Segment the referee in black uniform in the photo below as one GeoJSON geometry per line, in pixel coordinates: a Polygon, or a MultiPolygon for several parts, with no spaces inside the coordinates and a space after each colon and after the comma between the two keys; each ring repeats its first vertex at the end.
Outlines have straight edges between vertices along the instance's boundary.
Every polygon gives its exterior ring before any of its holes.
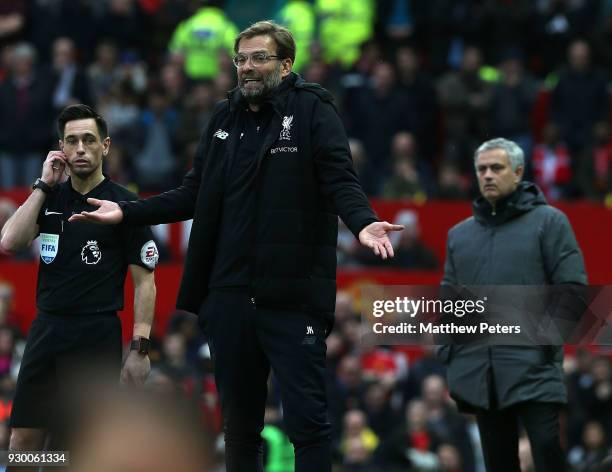
{"type": "Polygon", "coordinates": [[[123,291],[128,265],[134,282],[134,338],[120,378],[127,383],[143,383],[151,368],[147,353],[156,293],[153,271],[158,259],[158,252],[149,227],[101,226],[67,221],[71,215],[94,207],[86,203],[87,198],[107,199],[113,201],[132,200],[137,197],[102,174],[102,163],[109,150],[110,144],[105,120],[86,105],[72,105],[63,110],[58,119],[60,151],[50,151],[43,165],[42,176],[33,185],[33,192],[2,229],[1,246],[10,252],[26,248],[38,235],[40,243],[40,260],[37,289],[37,316],[31,327],[19,374],[10,422],[11,428],[10,450],[39,450],[43,448],[47,432],[54,430],[58,408],[77,384],[73,382],[87,378],[87,384],[119,381],[122,351],[121,324],[116,312],[123,309],[123,291]],[[66,182],[61,182],[66,168],[71,176],[66,182]]]}

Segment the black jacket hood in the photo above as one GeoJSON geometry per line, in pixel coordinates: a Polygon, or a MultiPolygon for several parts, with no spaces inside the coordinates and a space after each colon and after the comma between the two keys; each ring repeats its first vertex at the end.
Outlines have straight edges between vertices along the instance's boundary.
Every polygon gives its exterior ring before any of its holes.
{"type": "Polygon", "coordinates": [[[498,201],[494,213],[492,205],[481,195],[473,203],[473,209],[474,217],[481,223],[489,225],[498,225],[532,210],[537,206],[548,204],[542,192],[536,184],[526,181],[521,181],[516,190],[507,196],[498,201]]]}

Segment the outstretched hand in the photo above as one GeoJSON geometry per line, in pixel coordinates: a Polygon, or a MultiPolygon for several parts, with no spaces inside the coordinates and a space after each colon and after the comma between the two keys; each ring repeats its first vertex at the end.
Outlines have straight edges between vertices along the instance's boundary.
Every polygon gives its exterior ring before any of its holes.
{"type": "Polygon", "coordinates": [[[116,202],[105,200],[100,200],[92,198],[88,198],[86,203],[98,207],[98,209],[92,212],[84,211],[80,213],[72,215],[68,220],[70,222],[80,221],[85,222],[89,222],[103,224],[119,224],[123,219],[123,212],[116,202]]]}
{"type": "Polygon", "coordinates": [[[393,231],[400,231],[404,229],[404,225],[399,225],[391,224],[385,221],[386,222],[374,222],[362,229],[359,234],[359,240],[362,245],[372,249],[375,255],[382,257],[383,260],[389,257],[394,257],[394,252],[388,234],[393,231]]]}

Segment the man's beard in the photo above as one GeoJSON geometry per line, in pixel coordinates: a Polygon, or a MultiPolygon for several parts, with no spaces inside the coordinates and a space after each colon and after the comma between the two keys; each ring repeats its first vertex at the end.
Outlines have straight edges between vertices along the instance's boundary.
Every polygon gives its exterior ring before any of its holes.
{"type": "MultiPolygon", "coordinates": [[[[244,85],[244,77],[241,79],[242,83],[239,88],[246,101],[251,104],[259,104],[263,102],[274,88],[278,86],[282,82],[281,69],[280,61],[272,73],[265,75],[261,77],[263,87],[256,89],[247,89],[244,85]]],[[[245,78],[256,78],[251,75],[245,78]]]]}

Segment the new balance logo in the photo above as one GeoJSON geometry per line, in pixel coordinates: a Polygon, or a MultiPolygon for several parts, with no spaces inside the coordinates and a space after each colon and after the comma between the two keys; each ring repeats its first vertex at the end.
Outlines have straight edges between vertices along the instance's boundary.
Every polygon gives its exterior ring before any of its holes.
{"type": "Polygon", "coordinates": [[[219,139],[225,140],[229,135],[229,133],[220,129],[214,133],[214,137],[221,138],[219,139]]]}
{"type": "Polygon", "coordinates": [[[306,335],[314,335],[314,331],[312,327],[313,326],[307,326],[306,333],[306,335]]]}

